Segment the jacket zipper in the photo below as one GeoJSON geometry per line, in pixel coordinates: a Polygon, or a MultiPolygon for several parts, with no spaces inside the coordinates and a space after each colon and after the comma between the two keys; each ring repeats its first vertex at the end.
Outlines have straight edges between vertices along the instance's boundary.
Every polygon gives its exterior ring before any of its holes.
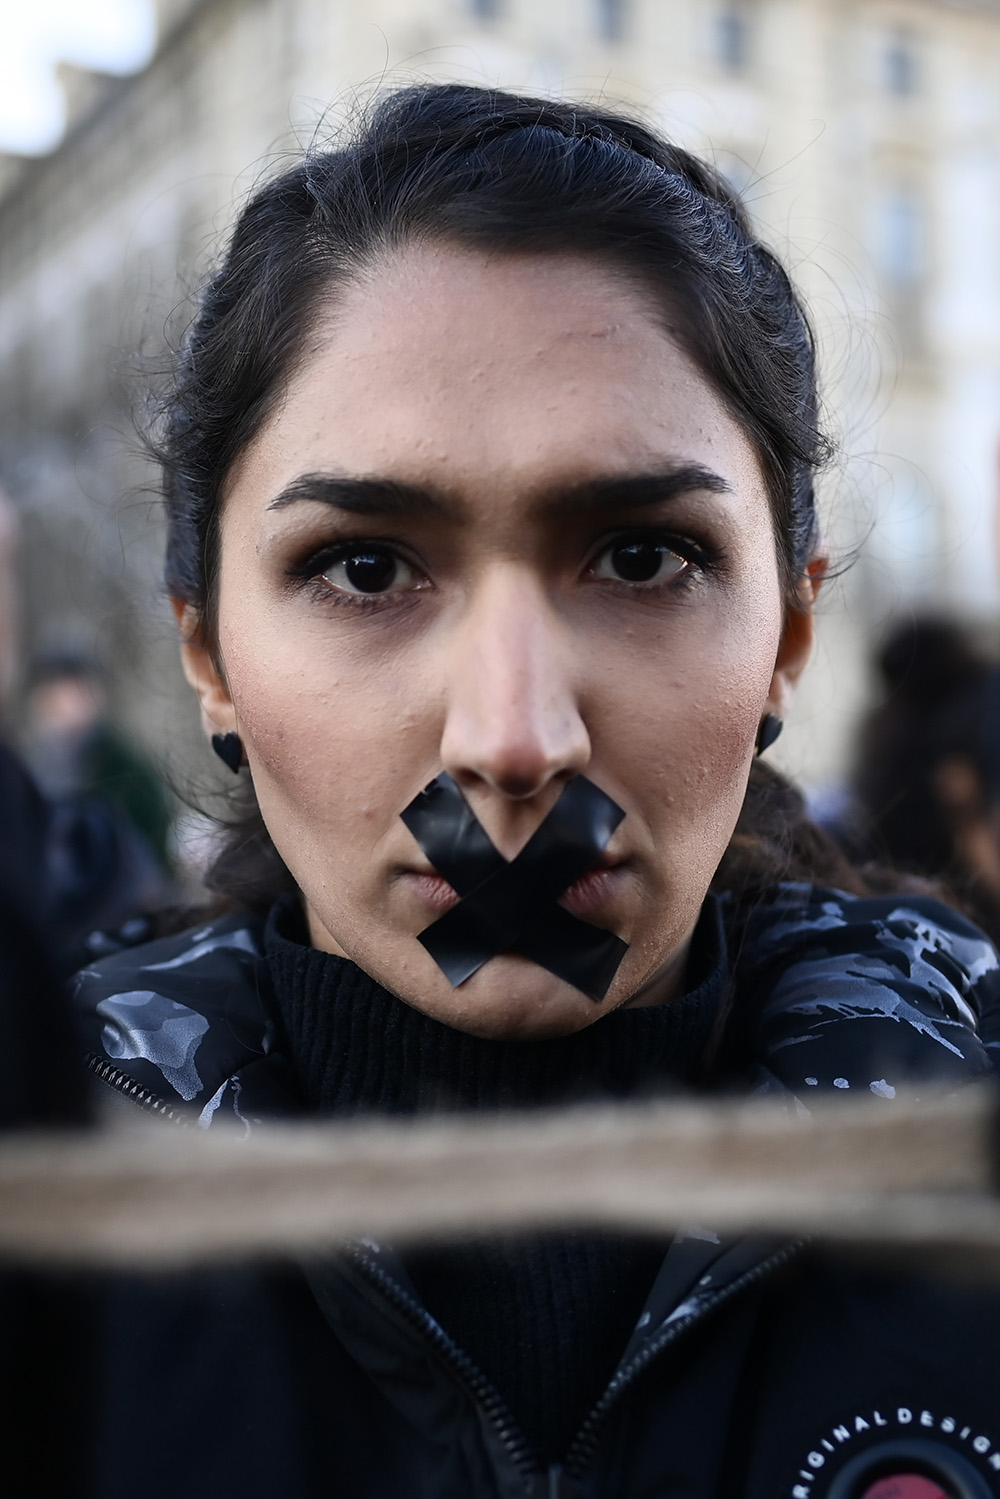
{"type": "Polygon", "coordinates": [[[746,1272],[720,1291],[715,1299],[663,1330],[659,1336],[650,1340],[612,1380],[571,1444],[564,1465],[566,1476],[581,1479],[587,1466],[593,1458],[602,1426],[627,1389],[655,1359],[693,1325],[763,1278],[781,1267],[802,1250],[806,1241],[800,1240],[789,1244],[746,1272]]]}
{"type": "MultiPolygon", "coordinates": [[[[583,1478],[585,1468],[593,1458],[601,1428],[627,1389],[660,1353],[698,1321],[793,1258],[802,1248],[805,1241],[795,1241],[742,1275],[701,1308],[663,1331],[659,1337],[648,1342],[613,1379],[575,1437],[563,1464],[542,1473],[529,1446],[515,1425],[500,1395],[472,1361],[428,1313],[393,1277],[383,1270],[358,1246],[346,1246],[358,1269],[446,1361],[488,1419],[516,1470],[529,1484],[548,1483],[549,1493],[559,1495],[564,1479],[583,1478]]],[[[87,1053],[86,1064],[96,1076],[141,1107],[186,1128],[190,1121],[96,1053],[87,1053]]]]}
{"type": "Polygon", "coordinates": [[[376,1265],[359,1247],[350,1246],[350,1254],[361,1271],[449,1363],[490,1421],[517,1470],[530,1482],[548,1484],[547,1494],[562,1494],[564,1480],[582,1479],[596,1449],[601,1427],[633,1381],[671,1344],[696,1323],[763,1278],[778,1269],[802,1250],[805,1241],[794,1241],[743,1274],[717,1294],[716,1298],[649,1341],[613,1379],[573,1440],[564,1463],[542,1474],[527,1443],[517,1430],[498,1393],[472,1361],[393,1277],[376,1265]]]}
{"type": "Polygon", "coordinates": [[[418,1302],[414,1300],[396,1280],[373,1261],[359,1246],[349,1245],[347,1250],[361,1272],[423,1336],[445,1360],[487,1417],[516,1469],[527,1482],[534,1483],[539,1473],[538,1464],[526,1441],[516,1427],[499,1394],[473,1362],[418,1302]]]}
{"type": "Polygon", "coordinates": [[[86,1056],[86,1064],[90,1071],[102,1081],[127,1097],[132,1102],[143,1109],[157,1114],[182,1127],[188,1127],[191,1121],[164,1101],[129,1077],[106,1059],[90,1051],[86,1056]]]}

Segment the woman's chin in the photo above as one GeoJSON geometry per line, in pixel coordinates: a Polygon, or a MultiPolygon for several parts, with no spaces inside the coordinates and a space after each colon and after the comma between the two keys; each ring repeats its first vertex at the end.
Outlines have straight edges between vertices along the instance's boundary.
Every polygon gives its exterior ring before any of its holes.
{"type": "Polygon", "coordinates": [[[606,1001],[599,1004],[529,960],[513,954],[495,957],[457,988],[452,988],[442,974],[436,975],[437,981],[425,988],[399,987],[394,990],[412,1007],[448,1026],[483,1039],[523,1041],[560,1037],[582,1030],[599,1018],[611,1005],[606,1001]]]}

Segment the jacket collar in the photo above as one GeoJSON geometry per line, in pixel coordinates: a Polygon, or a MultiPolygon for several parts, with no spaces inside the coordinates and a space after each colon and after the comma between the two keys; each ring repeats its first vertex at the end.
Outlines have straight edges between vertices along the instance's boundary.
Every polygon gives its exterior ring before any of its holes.
{"type": "MultiPolygon", "coordinates": [[[[748,1091],[785,1097],[791,1107],[806,1108],[816,1092],[869,1093],[890,1101],[900,1087],[933,1081],[956,1085],[993,1073],[992,1047],[1000,1044],[1000,969],[992,944],[964,918],[933,900],[906,895],[862,899],[803,885],[779,886],[746,923],[735,967],[730,1053],[748,1091]]],[[[114,1086],[128,1085],[202,1127],[228,1116],[248,1126],[262,1117],[299,1110],[262,953],[263,923],[231,915],[184,933],[108,956],[77,975],[75,1004],[91,1067],[114,1086]]]]}

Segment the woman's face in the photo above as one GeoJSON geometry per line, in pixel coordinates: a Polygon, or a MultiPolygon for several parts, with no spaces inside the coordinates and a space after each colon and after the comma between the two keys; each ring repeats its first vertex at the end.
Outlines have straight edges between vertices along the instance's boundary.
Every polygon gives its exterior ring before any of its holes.
{"type": "Polygon", "coordinates": [[[518,1037],[572,1033],[623,1002],[660,1003],[678,990],[697,914],[739,814],[762,713],[783,713],[812,640],[809,615],[784,611],[769,500],[752,445],[635,287],[594,261],[570,256],[502,257],[426,245],[395,251],[321,317],[277,410],[231,470],[223,500],[217,615],[218,672],[196,633],[183,650],[210,728],[241,735],[265,823],[303,894],[313,944],[348,956],[415,1008],[476,1035],[518,1037]],[[576,915],[619,934],[630,947],[602,1004],[516,954],[496,957],[454,989],[416,937],[457,898],[431,868],[399,814],[442,769],[451,774],[500,852],[512,859],[538,827],[571,777],[583,772],[626,811],[598,871],[582,879],[562,900],[576,915]]]}

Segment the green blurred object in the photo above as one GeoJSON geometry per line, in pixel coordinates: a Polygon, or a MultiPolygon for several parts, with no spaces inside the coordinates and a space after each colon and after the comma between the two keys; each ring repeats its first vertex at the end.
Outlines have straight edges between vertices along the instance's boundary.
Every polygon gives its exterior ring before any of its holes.
{"type": "Polygon", "coordinates": [[[103,721],[95,726],[82,749],[80,792],[110,803],[119,809],[143,836],[161,867],[167,871],[170,863],[168,848],[171,814],[167,793],[162,781],[149,761],[109,724],[103,721]]]}

